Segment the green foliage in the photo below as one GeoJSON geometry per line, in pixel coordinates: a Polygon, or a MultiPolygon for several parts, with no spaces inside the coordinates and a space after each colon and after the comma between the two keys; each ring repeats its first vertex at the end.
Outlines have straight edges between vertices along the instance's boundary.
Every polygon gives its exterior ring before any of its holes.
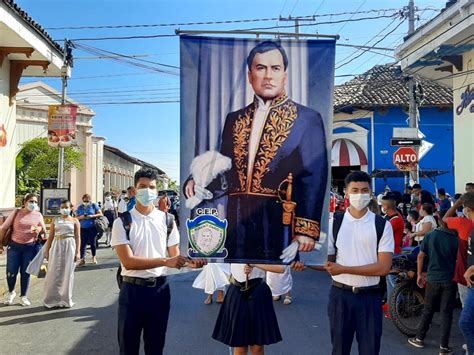
{"type": "MultiPolygon", "coordinates": [[[[41,180],[47,178],[57,178],[58,173],[59,149],[49,146],[46,138],[36,138],[23,144],[22,149],[16,159],[17,192],[21,195],[33,191],[39,192],[40,188],[41,180]]],[[[82,159],[84,154],[75,147],[67,147],[64,151],[64,171],[67,172],[74,168],[81,169],[82,165],[82,159]]]]}
{"type": "Polygon", "coordinates": [[[179,193],[180,189],[180,187],[177,181],[173,180],[169,182],[169,183],[168,189],[175,191],[179,193]]]}

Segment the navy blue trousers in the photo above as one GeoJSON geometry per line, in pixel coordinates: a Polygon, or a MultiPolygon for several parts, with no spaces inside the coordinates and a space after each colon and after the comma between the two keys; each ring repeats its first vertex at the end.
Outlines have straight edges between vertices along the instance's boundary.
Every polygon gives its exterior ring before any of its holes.
{"type": "Polygon", "coordinates": [[[163,353],[164,346],[170,308],[170,289],[164,277],[163,282],[158,283],[156,287],[149,287],[136,285],[123,282],[119,296],[118,323],[118,339],[121,355],[138,355],[140,347],[140,339],[143,332],[144,348],[146,354],[159,355],[163,353]]]}
{"type": "Polygon", "coordinates": [[[40,247],[37,243],[21,244],[11,241],[7,249],[7,266],[6,264],[7,281],[9,292],[12,292],[15,288],[18,271],[20,271],[21,276],[20,280],[21,288],[21,296],[26,296],[28,291],[30,280],[30,275],[26,271],[29,264],[36,255],[40,247]]]}
{"type": "Polygon", "coordinates": [[[358,344],[359,355],[375,355],[379,354],[382,331],[382,322],[383,318],[382,307],[382,297],[380,291],[375,291],[356,294],[349,290],[340,289],[333,286],[330,291],[328,307],[328,313],[330,324],[331,340],[333,348],[332,355],[348,355],[350,354],[354,336],[355,334],[358,344]]]}

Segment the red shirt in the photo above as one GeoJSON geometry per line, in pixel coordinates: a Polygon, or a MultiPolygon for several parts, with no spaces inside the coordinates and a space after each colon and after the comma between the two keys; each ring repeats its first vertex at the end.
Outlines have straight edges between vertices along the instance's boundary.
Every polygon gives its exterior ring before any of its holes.
{"type": "Polygon", "coordinates": [[[405,226],[404,221],[402,216],[398,211],[396,214],[391,216],[387,216],[387,218],[392,226],[394,238],[394,242],[395,246],[394,250],[394,254],[401,253],[401,249],[403,237],[404,230],[405,226]]]}
{"type": "Polygon", "coordinates": [[[474,227],[474,223],[470,219],[463,217],[447,217],[447,224],[449,229],[457,230],[459,237],[459,241],[457,257],[456,265],[455,270],[454,281],[465,286],[466,286],[466,282],[464,276],[463,276],[467,268],[467,261],[468,239],[470,234],[474,227]]]}

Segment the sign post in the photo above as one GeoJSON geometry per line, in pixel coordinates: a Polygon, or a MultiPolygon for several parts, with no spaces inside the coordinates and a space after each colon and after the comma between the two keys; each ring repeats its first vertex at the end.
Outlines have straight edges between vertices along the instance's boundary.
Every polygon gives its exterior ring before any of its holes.
{"type": "Polygon", "coordinates": [[[418,155],[415,149],[411,147],[401,147],[394,153],[393,157],[393,161],[398,170],[403,171],[416,171],[418,167],[418,155]]]}

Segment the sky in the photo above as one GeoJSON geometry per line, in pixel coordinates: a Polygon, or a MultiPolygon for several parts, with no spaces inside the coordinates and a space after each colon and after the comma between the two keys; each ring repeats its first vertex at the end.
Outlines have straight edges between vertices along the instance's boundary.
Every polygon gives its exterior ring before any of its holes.
{"type": "MultiPolygon", "coordinates": [[[[267,30],[271,31],[294,32],[294,22],[275,20],[282,16],[317,16],[314,21],[301,21],[300,33],[340,34],[339,44],[365,45],[392,48],[401,43],[408,29],[408,22],[392,18],[383,18],[354,21],[359,18],[390,16],[408,4],[408,0],[225,0],[162,0],[158,1],[134,0],[101,0],[17,0],[18,4],[56,40],[62,43],[65,37],[80,45],[73,50],[74,66],[68,88],[68,95],[76,101],[92,108],[96,113],[93,123],[94,135],[106,137],[106,144],[119,148],[127,153],[160,167],[174,180],[179,180],[180,113],[179,104],[179,37],[175,35],[175,30],[225,30],[283,26],[290,27],[267,30]],[[108,53],[97,54],[97,49],[136,57],[141,61],[131,60],[139,66],[106,57],[108,53]],[[273,19],[268,21],[239,22],[226,24],[184,25],[188,23],[249,20],[253,19],[273,19]],[[65,27],[111,26],[118,25],[161,25],[142,27],[65,29],[65,27]],[[125,39],[91,40],[98,38],[169,35],[165,37],[125,39]],[[345,12],[362,12],[357,14],[322,16],[328,14],[339,14],[345,12]],[[353,21],[325,24],[319,23],[349,20],[353,21]],[[370,11],[380,9],[388,11],[370,11]]],[[[394,62],[393,51],[364,52],[350,47],[336,46],[336,85],[349,80],[356,74],[361,74],[376,65],[394,62]]],[[[445,0],[414,0],[418,8],[416,28],[435,16],[438,12],[431,10],[444,8],[445,0]]],[[[21,83],[42,80],[57,90],[61,89],[61,80],[57,78],[23,78],[21,83]]]]}

